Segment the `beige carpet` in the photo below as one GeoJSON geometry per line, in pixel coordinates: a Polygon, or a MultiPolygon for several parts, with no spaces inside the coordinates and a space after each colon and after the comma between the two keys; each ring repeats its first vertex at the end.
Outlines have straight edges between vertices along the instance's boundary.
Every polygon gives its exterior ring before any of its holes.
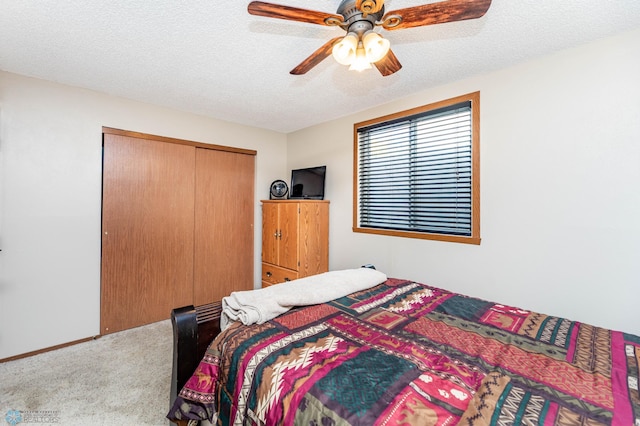
{"type": "Polygon", "coordinates": [[[172,355],[172,333],[170,320],[161,322],[105,336],[95,340],[27,358],[0,364],[0,425],[11,424],[10,420],[22,419],[21,425],[30,423],[64,425],[165,425],[171,424],[164,418],[169,408],[169,401],[172,355]]]}

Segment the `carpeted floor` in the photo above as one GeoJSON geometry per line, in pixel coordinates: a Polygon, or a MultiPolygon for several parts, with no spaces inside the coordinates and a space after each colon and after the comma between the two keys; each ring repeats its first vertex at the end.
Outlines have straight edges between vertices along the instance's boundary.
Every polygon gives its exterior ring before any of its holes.
{"type": "Polygon", "coordinates": [[[0,424],[27,424],[31,423],[63,425],[169,425],[165,417],[169,407],[169,401],[172,355],[172,333],[170,320],[167,320],[134,329],[108,335],[95,340],[30,357],[0,364],[0,424]]]}

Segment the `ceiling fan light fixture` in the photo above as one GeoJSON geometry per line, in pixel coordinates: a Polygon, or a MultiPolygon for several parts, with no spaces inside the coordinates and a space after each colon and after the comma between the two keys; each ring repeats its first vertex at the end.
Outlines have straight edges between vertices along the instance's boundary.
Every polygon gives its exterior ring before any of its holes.
{"type": "Polygon", "coordinates": [[[372,63],[374,63],[380,60],[385,57],[388,52],[390,48],[390,42],[379,34],[370,30],[365,32],[362,38],[364,48],[366,55],[367,60],[372,63]]]}
{"type": "Polygon", "coordinates": [[[337,62],[343,65],[351,65],[355,61],[356,57],[356,53],[358,46],[359,40],[356,34],[352,33],[348,33],[345,37],[333,46],[332,51],[332,55],[337,62]]]}
{"type": "Polygon", "coordinates": [[[425,4],[395,10],[389,12],[385,11],[385,0],[341,0],[335,14],[260,1],[251,1],[246,9],[251,15],[295,21],[327,26],[339,27],[348,33],[344,37],[337,36],[326,42],[291,71],[292,75],[303,75],[330,55],[340,64],[349,65],[351,70],[361,70],[371,68],[373,63],[382,76],[394,74],[403,67],[390,48],[390,43],[381,36],[373,31],[377,25],[386,30],[396,30],[479,18],[485,15],[493,0],[442,0],[438,1],[430,0],[425,4]]]}
{"type": "Polygon", "coordinates": [[[372,68],[370,61],[367,59],[366,55],[365,50],[362,44],[360,43],[357,48],[355,58],[351,64],[349,70],[361,71],[372,68]]]}

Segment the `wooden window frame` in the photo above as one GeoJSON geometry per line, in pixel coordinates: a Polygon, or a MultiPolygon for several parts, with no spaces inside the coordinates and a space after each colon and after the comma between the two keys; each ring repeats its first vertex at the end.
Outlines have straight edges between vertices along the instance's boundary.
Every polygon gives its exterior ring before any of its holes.
{"type": "Polygon", "coordinates": [[[354,124],[353,138],[354,142],[353,171],[353,232],[412,238],[471,244],[479,245],[481,240],[480,235],[480,92],[478,91],[411,109],[361,122],[354,124]],[[471,102],[472,135],[471,140],[472,159],[471,172],[471,222],[471,236],[464,236],[432,233],[428,232],[417,232],[363,227],[359,225],[359,155],[358,130],[365,127],[392,121],[435,110],[448,107],[462,102],[471,102]]]}

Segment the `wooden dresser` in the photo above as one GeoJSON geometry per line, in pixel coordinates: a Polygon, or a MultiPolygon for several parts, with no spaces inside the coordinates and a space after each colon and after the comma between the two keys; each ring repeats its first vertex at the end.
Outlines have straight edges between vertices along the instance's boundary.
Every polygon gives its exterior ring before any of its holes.
{"type": "Polygon", "coordinates": [[[329,200],[262,200],[263,217],[262,222],[262,286],[264,287],[328,271],[329,200]]]}

